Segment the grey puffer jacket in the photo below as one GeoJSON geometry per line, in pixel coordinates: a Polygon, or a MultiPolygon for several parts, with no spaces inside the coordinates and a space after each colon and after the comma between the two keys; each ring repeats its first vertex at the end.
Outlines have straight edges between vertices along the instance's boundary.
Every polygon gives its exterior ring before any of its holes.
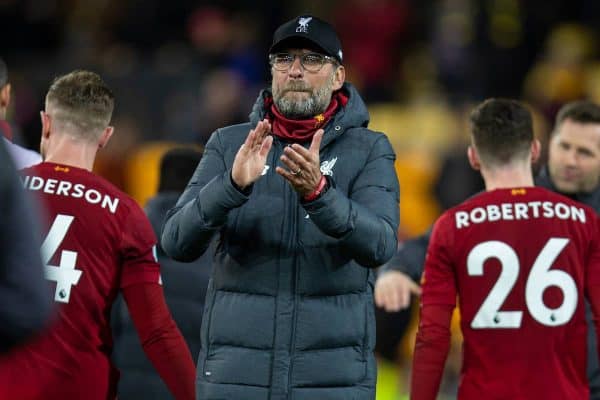
{"type": "Polygon", "coordinates": [[[227,127],[214,132],[206,146],[203,158],[183,195],[169,214],[162,235],[162,247],[173,258],[182,260],[193,259],[206,250],[211,238],[218,234],[213,273],[209,285],[201,333],[202,344],[197,367],[197,399],[209,400],[371,400],[375,398],[376,367],[373,352],[375,337],[373,297],[373,268],[385,263],[396,252],[399,217],[399,188],[394,166],[395,155],[386,135],[367,130],[369,115],[355,88],[347,83],[343,88],[349,96],[348,104],[336,114],[326,126],[320,151],[321,169],[331,186],[320,198],[308,203],[301,202],[299,196],[275,170],[287,142],[275,137],[264,172],[247,197],[233,186],[230,176],[234,156],[251,129],[265,114],[263,98],[271,93],[263,91],[257,101],[249,123],[227,127]]]}

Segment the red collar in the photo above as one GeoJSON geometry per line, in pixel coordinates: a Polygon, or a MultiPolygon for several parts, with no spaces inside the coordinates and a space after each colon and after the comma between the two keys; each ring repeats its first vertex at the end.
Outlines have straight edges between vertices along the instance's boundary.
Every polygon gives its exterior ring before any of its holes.
{"type": "Polygon", "coordinates": [[[265,98],[265,108],[267,111],[267,117],[271,123],[273,134],[278,137],[296,142],[303,142],[310,141],[318,129],[326,125],[334,114],[337,112],[340,107],[345,107],[349,99],[347,95],[338,90],[333,95],[330,103],[326,110],[322,113],[317,115],[312,118],[303,120],[295,120],[289,119],[282,115],[274,103],[272,97],[265,98]]]}

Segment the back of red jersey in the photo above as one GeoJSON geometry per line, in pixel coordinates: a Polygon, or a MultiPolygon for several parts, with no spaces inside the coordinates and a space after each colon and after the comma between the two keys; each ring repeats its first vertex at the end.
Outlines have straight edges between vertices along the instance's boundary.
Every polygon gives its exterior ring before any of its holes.
{"type": "Polygon", "coordinates": [[[587,329],[584,313],[585,284],[600,283],[599,223],[593,209],[542,188],[517,189],[500,189],[478,195],[444,214],[436,223],[427,256],[422,297],[423,304],[454,304],[458,295],[464,341],[462,378],[459,389],[459,399],[587,399],[586,355],[587,329]]]}
{"type": "Polygon", "coordinates": [[[112,304],[120,288],[132,284],[149,282],[158,283],[160,278],[154,251],[156,240],[152,229],[142,210],[134,201],[103,179],[83,169],[50,163],[43,163],[23,171],[24,187],[39,196],[46,213],[46,234],[42,246],[42,255],[46,270],[46,277],[50,282],[58,308],[57,320],[48,332],[21,352],[15,354],[12,367],[27,376],[29,368],[37,368],[29,374],[35,380],[37,371],[46,370],[44,379],[51,381],[58,375],[66,378],[62,393],[77,395],[85,391],[99,391],[98,398],[106,398],[107,392],[114,391],[116,372],[109,363],[112,341],[109,323],[112,304]],[[74,386],[66,392],[68,384],[74,386]]]}

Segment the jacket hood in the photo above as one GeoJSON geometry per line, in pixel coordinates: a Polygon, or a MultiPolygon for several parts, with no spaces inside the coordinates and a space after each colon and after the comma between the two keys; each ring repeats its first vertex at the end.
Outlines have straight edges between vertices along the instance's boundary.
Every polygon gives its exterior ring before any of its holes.
{"type": "MultiPolygon", "coordinates": [[[[341,89],[349,97],[348,102],[345,107],[338,111],[329,123],[324,127],[326,134],[323,140],[323,144],[331,140],[338,135],[342,134],[346,129],[360,127],[367,127],[370,119],[368,111],[366,106],[355,87],[351,84],[346,82],[341,89]],[[329,135],[329,140],[326,139],[329,135]]],[[[268,88],[261,91],[257,99],[249,116],[252,127],[254,126],[261,120],[265,118],[266,112],[264,104],[265,97],[272,97],[271,89],[268,88]]]]}

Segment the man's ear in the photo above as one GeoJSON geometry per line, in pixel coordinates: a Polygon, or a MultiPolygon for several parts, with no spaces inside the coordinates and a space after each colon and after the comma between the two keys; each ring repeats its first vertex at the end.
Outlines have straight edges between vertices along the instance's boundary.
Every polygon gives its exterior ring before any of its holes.
{"type": "Polygon", "coordinates": [[[105,147],[114,132],[114,127],[110,126],[108,126],[103,132],[100,137],[98,144],[98,147],[101,148],[105,147]]]}
{"type": "Polygon", "coordinates": [[[42,130],[41,134],[43,138],[47,139],[49,137],[51,129],[52,121],[50,116],[44,111],[40,111],[40,116],[41,120],[42,130]]]}
{"type": "Polygon", "coordinates": [[[333,87],[333,91],[339,90],[343,85],[345,81],[345,70],[344,66],[340,65],[341,66],[338,66],[334,73],[334,79],[332,89],[333,87]]]}
{"type": "Polygon", "coordinates": [[[531,145],[531,160],[532,164],[535,164],[538,160],[541,154],[541,144],[539,140],[538,139],[534,139],[531,145]]]}
{"type": "Polygon", "coordinates": [[[0,108],[7,108],[10,103],[11,93],[11,84],[7,82],[0,90],[0,108]]]}
{"type": "Polygon", "coordinates": [[[469,145],[467,151],[468,159],[471,166],[474,170],[480,170],[481,168],[481,164],[476,150],[473,146],[469,145]]]}

